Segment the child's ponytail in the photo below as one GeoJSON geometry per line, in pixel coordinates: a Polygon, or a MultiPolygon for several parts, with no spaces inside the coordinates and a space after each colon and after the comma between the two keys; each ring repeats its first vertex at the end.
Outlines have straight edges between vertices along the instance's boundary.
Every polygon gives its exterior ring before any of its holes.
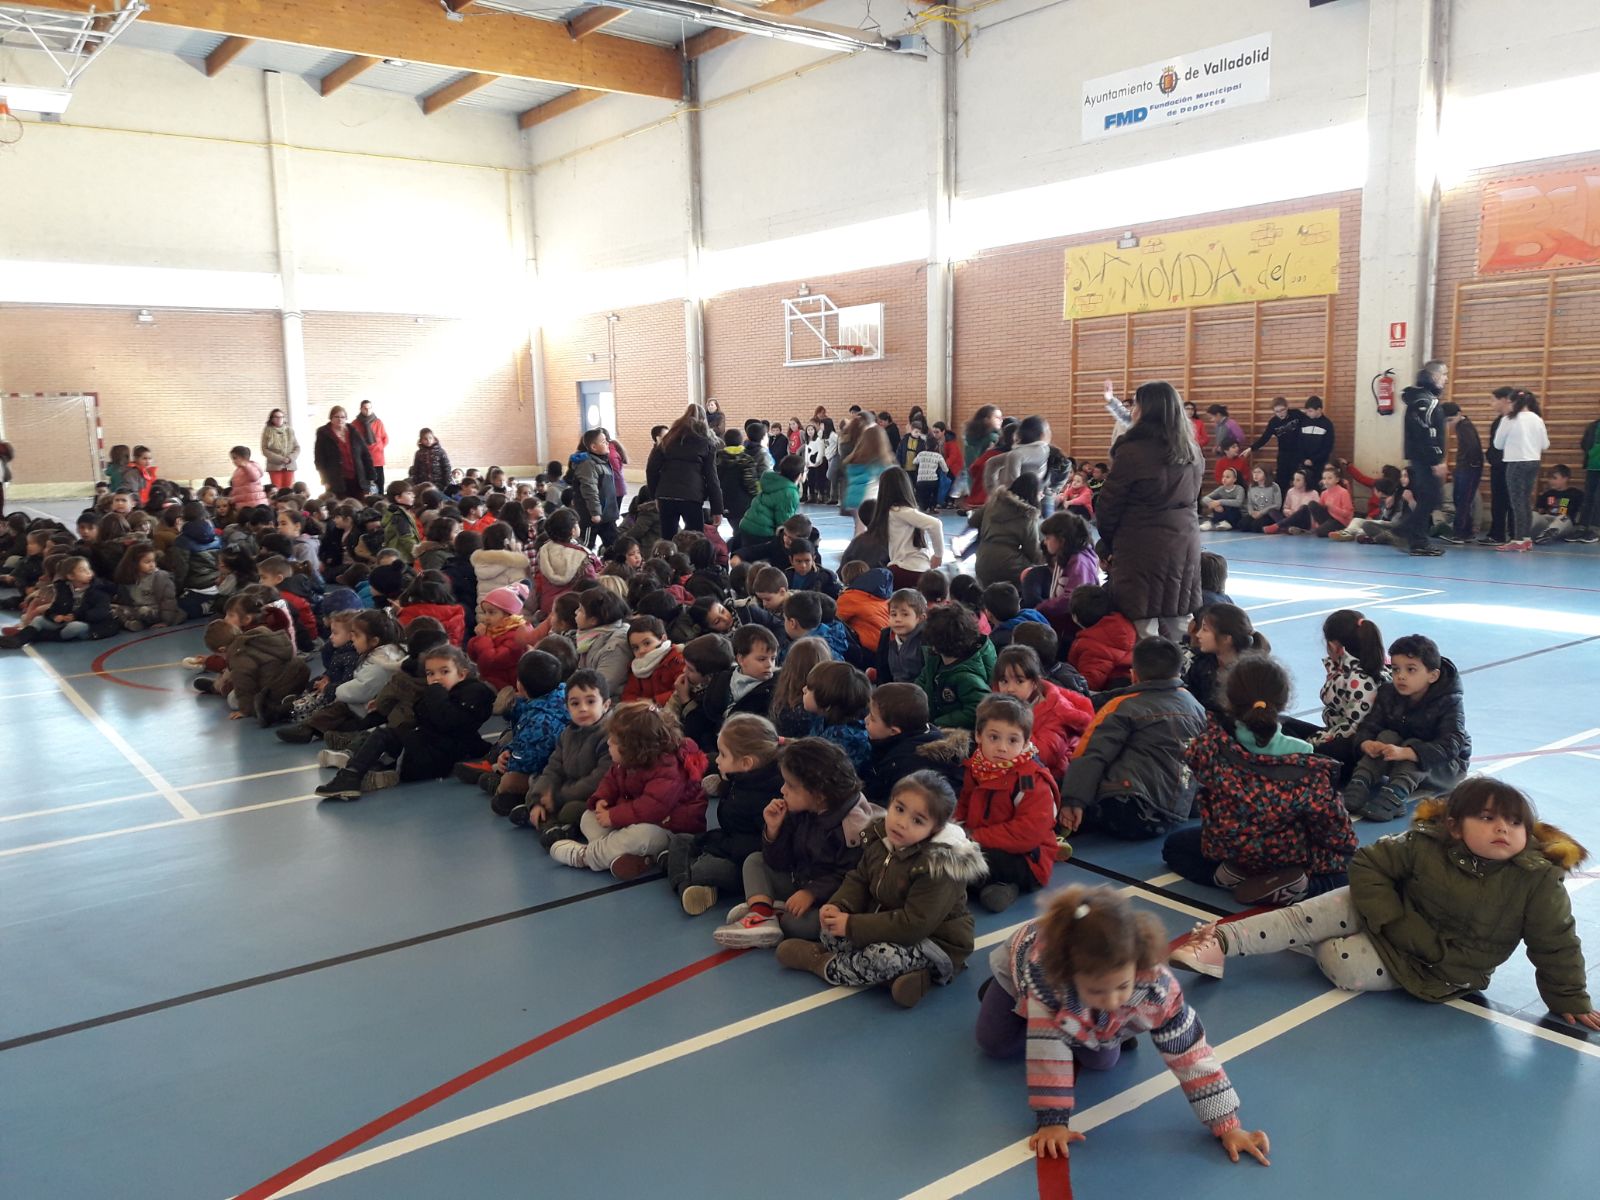
{"type": "Polygon", "coordinates": [[[1386,664],[1385,645],[1378,627],[1357,610],[1343,609],[1330,614],[1324,622],[1323,635],[1326,641],[1338,644],[1358,662],[1364,672],[1373,679],[1380,679],[1386,664]]]}
{"type": "Polygon", "coordinates": [[[1278,661],[1265,654],[1250,654],[1239,659],[1227,673],[1225,692],[1228,709],[1235,719],[1254,736],[1257,748],[1265,748],[1278,731],[1281,716],[1289,704],[1290,684],[1288,672],[1278,661]]]}
{"type": "Polygon", "coordinates": [[[384,612],[373,608],[359,611],[353,622],[354,627],[359,630],[365,639],[375,641],[377,646],[399,644],[403,639],[402,631],[395,621],[384,612]]]}
{"type": "Polygon", "coordinates": [[[1205,607],[1204,618],[1216,637],[1229,641],[1240,655],[1252,652],[1270,653],[1271,647],[1266,637],[1255,629],[1247,613],[1239,606],[1227,603],[1220,603],[1205,607]]]}
{"type": "Polygon", "coordinates": [[[1039,954],[1045,976],[1058,985],[1069,985],[1075,975],[1108,973],[1133,964],[1139,971],[1151,970],[1165,961],[1168,940],[1162,925],[1152,914],[1134,911],[1127,899],[1109,887],[1090,888],[1074,884],[1052,895],[1039,919],[1039,954]]]}

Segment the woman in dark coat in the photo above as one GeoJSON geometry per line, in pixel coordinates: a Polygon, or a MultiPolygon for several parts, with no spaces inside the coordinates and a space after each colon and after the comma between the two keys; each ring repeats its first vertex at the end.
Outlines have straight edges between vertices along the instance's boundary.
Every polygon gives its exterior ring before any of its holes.
{"type": "Polygon", "coordinates": [[[1204,477],[1204,462],[1177,391],[1168,383],[1159,380],[1139,387],[1132,404],[1133,426],[1112,447],[1110,473],[1095,503],[1102,561],[1108,563],[1109,585],[1118,608],[1144,634],[1157,633],[1178,641],[1190,616],[1201,604],[1199,530],[1197,504],[1204,477]]]}
{"type": "Polygon", "coordinates": [[[720,441],[725,433],[725,415],[721,411],[719,402],[714,398],[707,398],[705,406],[705,420],[709,433],[720,441]]]}
{"type": "Polygon", "coordinates": [[[374,470],[367,442],[349,423],[346,409],[337,406],[330,410],[328,423],[316,430],[314,445],[314,463],[328,492],[344,498],[360,499],[368,493],[374,470]]]}
{"type": "Polygon", "coordinates": [[[711,524],[719,523],[723,510],[723,500],[715,464],[716,451],[698,406],[691,404],[666,432],[650,454],[646,468],[646,483],[659,508],[662,538],[671,539],[681,527],[700,533],[706,523],[704,511],[709,503],[711,524]]]}

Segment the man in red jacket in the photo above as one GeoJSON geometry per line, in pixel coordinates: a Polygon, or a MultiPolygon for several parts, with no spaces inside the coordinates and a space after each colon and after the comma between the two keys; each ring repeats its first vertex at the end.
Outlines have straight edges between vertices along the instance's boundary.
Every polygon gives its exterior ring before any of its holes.
{"type": "Polygon", "coordinates": [[[353,423],[368,446],[374,472],[374,480],[378,492],[383,493],[386,487],[384,474],[385,460],[385,449],[389,440],[383,421],[373,413],[371,400],[363,400],[360,404],[358,417],[353,423]]]}
{"type": "Polygon", "coordinates": [[[1059,794],[1057,784],[1037,756],[1031,741],[1034,720],[1028,707],[1012,696],[992,695],[978,706],[976,721],[977,751],[967,760],[963,784],[954,819],[982,849],[989,868],[988,881],[978,889],[978,901],[991,912],[1005,911],[1021,894],[1047,885],[1055,863],[1057,846],[1054,830],[1059,794]]]}

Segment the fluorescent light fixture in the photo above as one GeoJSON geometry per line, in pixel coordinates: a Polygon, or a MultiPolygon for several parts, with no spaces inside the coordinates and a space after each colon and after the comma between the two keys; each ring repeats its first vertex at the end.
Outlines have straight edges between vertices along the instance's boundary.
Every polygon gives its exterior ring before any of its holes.
{"type": "Polygon", "coordinates": [[[44,114],[64,114],[73,93],[68,89],[31,86],[0,81],[0,98],[15,112],[30,112],[44,114]]]}
{"type": "Polygon", "coordinates": [[[632,11],[646,12],[734,31],[832,50],[856,51],[866,49],[894,52],[921,53],[921,40],[886,37],[878,32],[827,23],[796,16],[778,14],[727,0],[615,0],[615,6],[632,11]]]}

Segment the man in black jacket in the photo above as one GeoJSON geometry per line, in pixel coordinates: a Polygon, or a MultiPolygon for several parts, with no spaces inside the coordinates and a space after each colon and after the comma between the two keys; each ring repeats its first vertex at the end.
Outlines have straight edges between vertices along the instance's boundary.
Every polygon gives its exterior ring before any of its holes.
{"type": "Polygon", "coordinates": [[[1272,401],[1272,415],[1261,434],[1245,451],[1248,457],[1263,448],[1271,439],[1277,438],[1276,480],[1281,492],[1287,493],[1292,483],[1293,474],[1300,462],[1296,435],[1302,413],[1291,410],[1285,397],[1277,396],[1272,401]]]}
{"type": "Polygon", "coordinates": [[[1401,392],[1404,409],[1404,453],[1410,468],[1411,490],[1416,504],[1401,520],[1395,532],[1407,541],[1412,556],[1438,556],[1445,552],[1431,543],[1430,532],[1434,511],[1440,506],[1445,465],[1445,425],[1439,399],[1448,378],[1448,366],[1437,360],[1430,360],[1419,373],[1417,383],[1401,392]]]}
{"type": "Polygon", "coordinates": [[[1475,534],[1474,509],[1480,487],[1485,459],[1482,441],[1473,423],[1454,402],[1447,402],[1438,406],[1448,431],[1454,429],[1457,445],[1457,454],[1452,484],[1455,514],[1452,534],[1442,538],[1448,543],[1460,545],[1469,543],[1475,534]]]}

